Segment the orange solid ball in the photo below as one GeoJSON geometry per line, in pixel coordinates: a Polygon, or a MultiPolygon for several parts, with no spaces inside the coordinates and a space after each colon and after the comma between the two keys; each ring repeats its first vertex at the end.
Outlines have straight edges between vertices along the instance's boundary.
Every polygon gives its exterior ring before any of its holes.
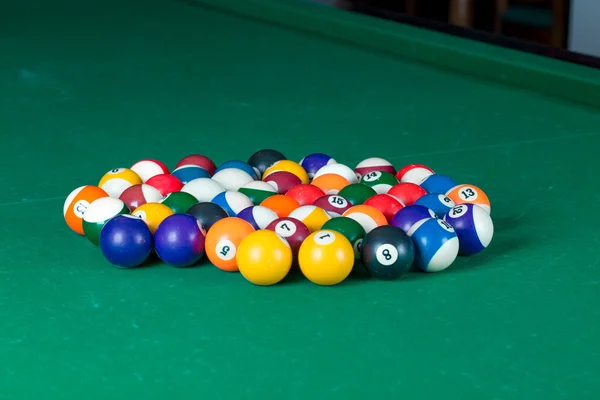
{"type": "Polygon", "coordinates": [[[84,185],[73,190],[67,197],[63,206],[63,214],[65,221],[71,230],[81,235],[84,235],[83,226],[83,217],[85,212],[91,203],[96,199],[109,196],[109,194],[104,190],[96,186],[90,185],[84,185]]]}
{"type": "Polygon", "coordinates": [[[205,242],[205,250],[207,257],[211,263],[221,270],[231,272],[238,272],[239,270],[236,257],[240,243],[251,233],[255,231],[254,227],[246,221],[237,217],[228,217],[218,221],[210,227],[206,235],[205,242]]]}
{"type": "Polygon", "coordinates": [[[337,174],[330,174],[332,173],[319,176],[310,183],[315,186],[320,188],[325,194],[338,194],[339,191],[350,184],[348,180],[341,176],[337,174]]]}
{"type": "Polygon", "coordinates": [[[290,213],[301,206],[299,202],[293,198],[288,196],[279,194],[279,195],[270,196],[261,202],[260,205],[270,209],[276,213],[279,218],[288,217],[290,213]]]}

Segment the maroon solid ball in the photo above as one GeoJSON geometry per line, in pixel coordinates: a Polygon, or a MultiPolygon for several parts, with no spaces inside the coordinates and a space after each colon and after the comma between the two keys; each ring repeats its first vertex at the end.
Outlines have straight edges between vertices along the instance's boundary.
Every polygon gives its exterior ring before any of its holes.
{"type": "Polygon", "coordinates": [[[318,187],[311,184],[298,184],[291,189],[284,195],[291,197],[297,201],[301,206],[308,205],[313,205],[314,201],[321,197],[325,195],[324,191],[318,187]]]}
{"type": "Polygon", "coordinates": [[[338,195],[330,194],[331,195],[326,195],[319,198],[313,203],[313,205],[321,208],[328,212],[332,217],[340,217],[347,210],[352,207],[348,200],[343,197],[338,195]]]}
{"type": "Polygon", "coordinates": [[[400,200],[393,196],[388,194],[378,194],[369,198],[364,204],[369,205],[377,209],[383,213],[389,224],[391,221],[398,211],[404,208],[404,204],[400,200]]]}
{"type": "Polygon", "coordinates": [[[414,204],[418,199],[428,192],[420,186],[416,184],[407,182],[402,182],[404,183],[399,183],[394,186],[386,193],[393,196],[400,200],[405,206],[409,206],[414,204]]]}
{"type": "Polygon", "coordinates": [[[214,162],[209,158],[205,156],[198,154],[193,154],[185,157],[178,162],[175,169],[180,167],[184,165],[193,165],[198,166],[202,168],[208,172],[211,176],[214,175],[216,168],[217,168],[214,162]]]}
{"type": "Polygon", "coordinates": [[[299,177],[289,172],[285,171],[279,171],[270,174],[262,180],[272,185],[276,189],[279,194],[284,194],[286,193],[295,186],[302,183],[299,177]]]}
{"type": "Polygon", "coordinates": [[[131,212],[140,206],[147,203],[152,203],[159,202],[163,196],[159,190],[152,186],[147,184],[137,184],[128,188],[120,195],[119,199],[124,202],[131,212]]]}
{"type": "Polygon", "coordinates": [[[147,184],[157,189],[161,192],[162,196],[165,196],[173,192],[177,192],[181,190],[184,185],[179,179],[174,176],[170,174],[159,174],[149,179],[146,183],[147,184]]]}
{"type": "Polygon", "coordinates": [[[274,231],[284,238],[289,244],[292,249],[293,254],[297,254],[301,244],[311,233],[304,223],[297,219],[289,217],[282,217],[284,218],[279,218],[271,222],[265,229],[274,231]]]}

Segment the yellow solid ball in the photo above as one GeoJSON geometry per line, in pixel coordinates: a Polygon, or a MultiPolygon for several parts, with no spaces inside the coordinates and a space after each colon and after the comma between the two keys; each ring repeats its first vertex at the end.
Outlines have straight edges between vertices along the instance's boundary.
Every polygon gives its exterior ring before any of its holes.
{"type": "Polygon", "coordinates": [[[309,179],[308,174],[304,168],[298,163],[290,160],[281,160],[276,162],[264,172],[262,179],[275,172],[283,171],[291,173],[296,176],[300,179],[302,183],[307,184],[309,183],[309,179]]]}
{"type": "Polygon", "coordinates": [[[292,250],[287,241],[274,231],[266,230],[259,230],[251,233],[243,239],[238,247],[236,259],[240,273],[250,282],[261,286],[273,285],[284,279],[290,271],[293,260],[293,255],[292,250]]]}
{"type": "Polygon", "coordinates": [[[163,204],[159,203],[152,203],[146,203],[140,206],[133,211],[131,215],[141,218],[147,225],[152,233],[153,235],[162,221],[174,213],[171,208],[163,204]]]}
{"type": "Polygon", "coordinates": [[[299,266],[304,276],[312,282],[319,285],[329,286],[338,284],[347,278],[351,272],[353,267],[355,258],[353,246],[347,238],[339,232],[331,230],[318,230],[307,237],[299,248],[298,259],[299,266]]]}

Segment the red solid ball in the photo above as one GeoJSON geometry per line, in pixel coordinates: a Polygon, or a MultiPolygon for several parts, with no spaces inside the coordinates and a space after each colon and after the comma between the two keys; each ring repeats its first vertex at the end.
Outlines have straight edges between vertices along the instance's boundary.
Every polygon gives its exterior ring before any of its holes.
{"type": "Polygon", "coordinates": [[[175,169],[180,167],[184,165],[195,165],[200,167],[207,171],[211,176],[214,175],[216,168],[217,168],[214,162],[209,158],[205,156],[197,154],[193,154],[185,157],[178,162],[175,169]]]}
{"type": "Polygon", "coordinates": [[[314,201],[321,197],[325,195],[324,191],[318,187],[311,184],[298,184],[291,189],[284,195],[291,197],[297,201],[301,206],[308,205],[313,205],[314,201]]]}
{"type": "Polygon", "coordinates": [[[407,182],[403,182],[395,185],[386,193],[395,197],[401,201],[405,206],[409,206],[414,204],[418,199],[428,193],[425,189],[420,186],[416,184],[407,182]]]}
{"type": "Polygon", "coordinates": [[[286,194],[289,190],[302,183],[300,178],[294,174],[286,171],[278,171],[268,175],[268,176],[262,180],[270,184],[276,189],[279,194],[286,194]]]}
{"type": "Polygon", "coordinates": [[[182,182],[171,174],[159,174],[149,179],[146,183],[147,184],[159,190],[163,196],[165,196],[173,192],[177,192],[181,190],[184,186],[182,182]]]}
{"type": "Polygon", "coordinates": [[[321,208],[328,212],[332,217],[337,217],[342,216],[342,214],[352,206],[348,200],[343,197],[336,194],[332,194],[328,195],[322,196],[315,201],[313,205],[321,208]]]}
{"type": "Polygon", "coordinates": [[[404,204],[394,196],[387,194],[378,194],[369,198],[364,204],[369,205],[377,209],[383,213],[389,224],[391,221],[398,211],[404,208],[404,204]]]}
{"type": "Polygon", "coordinates": [[[289,217],[282,217],[284,218],[279,218],[271,222],[265,229],[274,231],[284,238],[289,244],[292,249],[293,254],[297,254],[298,251],[302,243],[310,234],[310,232],[306,225],[298,219],[289,217]]]}

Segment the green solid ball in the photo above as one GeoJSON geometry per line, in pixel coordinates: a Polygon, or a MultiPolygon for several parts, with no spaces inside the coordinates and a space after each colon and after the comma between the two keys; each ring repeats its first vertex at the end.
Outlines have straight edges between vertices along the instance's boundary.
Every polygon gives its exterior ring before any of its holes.
{"type": "Polygon", "coordinates": [[[125,203],[120,199],[109,197],[102,197],[92,202],[84,213],[82,222],[84,234],[90,242],[97,246],[99,245],[100,232],[106,223],[113,218],[119,215],[130,213],[129,209],[125,203]]]}
{"type": "Polygon", "coordinates": [[[376,195],[377,193],[374,189],[362,183],[355,183],[347,186],[341,189],[338,195],[346,199],[352,206],[361,205],[367,200],[371,197],[376,195]]]}
{"type": "Polygon", "coordinates": [[[160,200],[160,203],[167,206],[175,213],[185,213],[194,205],[198,203],[197,199],[192,195],[186,192],[172,192],[167,195],[160,200]]]}
{"type": "Polygon", "coordinates": [[[362,243],[366,233],[363,227],[356,220],[346,217],[338,217],[330,219],[320,228],[324,230],[326,229],[335,231],[340,233],[348,239],[354,248],[355,259],[360,260],[362,251],[362,243]]]}

